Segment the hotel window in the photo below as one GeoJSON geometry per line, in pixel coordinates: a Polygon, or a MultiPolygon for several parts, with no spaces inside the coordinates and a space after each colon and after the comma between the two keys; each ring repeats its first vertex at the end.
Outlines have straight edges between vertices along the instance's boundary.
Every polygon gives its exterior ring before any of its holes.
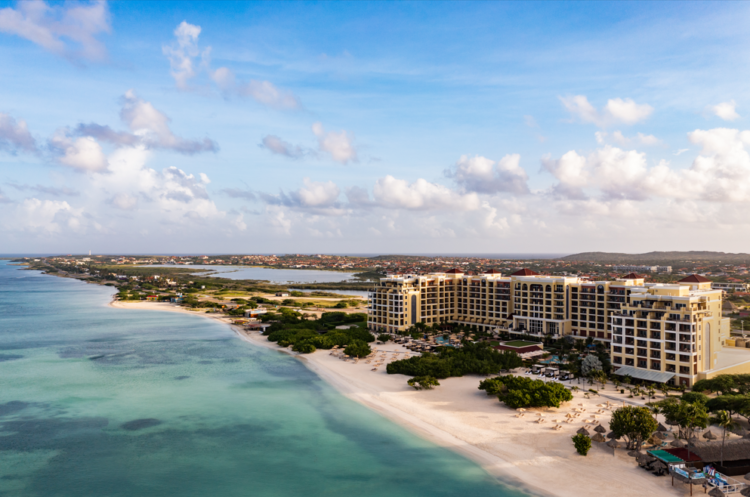
{"type": "Polygon", "coordinates": [[[659,370],[661,369],[660,362],[658,361],[651,361],[651,368],[649,369],[655,370],[659,370]]]}
{"type": "Polygon", "coordinates": [[[618,356],[615,356],[613,359],[614,363],[617,364],[622,364],[622,358],[618,356]]]}
{"type": "Polygon", "coordinates": [[[680,374],[690,375],[690,368],[687,366],[680,366],[680,374]]]}
{"type": "Polygon", "coordinates": [[[639,358],[637,365],[638,368],[647,368],[647,361],[645,360],[640,360],[639,358]]]}

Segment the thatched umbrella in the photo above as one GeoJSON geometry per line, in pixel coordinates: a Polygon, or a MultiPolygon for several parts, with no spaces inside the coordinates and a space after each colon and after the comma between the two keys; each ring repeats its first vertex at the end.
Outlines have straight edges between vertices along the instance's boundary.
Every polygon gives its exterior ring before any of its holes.
{"type": "Polygon", "coordinates": [[[705,439],[710,440],[715,440],[718,438],[709,430],[708,430],[702,435],[705,439]]]}
{"type": "Polygon", "coordinates": [[[658,432],[664,432],[668,431],[666,427],[661,423],[659,423],[657,429],[658,432]]]}
{"type": "Polygon", "coordinates": [[[584,428],[579,428],[581,429],[577,430],[577,433],[580,434],[587,436],[590,436],[590,433],[584,428]]]}
{"type": "Polygon", "coordinates": [[[638,458],[639,456],[643,454],[642,452],[634,450],[627,452],[628,457],[629,456],[638,458]]]}
{"type": "Polygon", "coordinates": [[[597,425],[594,429],[594,431],[600,434],[602,434],[606,432],[608,430],[601,425],[597,425]]]}
{"type": "Polygon", "coordinates": [[[750,481],[750,473],[749,473],[745,475],[745,479],[749,481],[750,481]]]}
{"type": "Polygon", "coordinates": [[[615,449],[620,447],[620,443],[613,439],[612,439],[605,444],[613,449],[613,457],[615,454],[615,449]]]}
{"type": "Polygon", "coordinates": [[[677,421],[669,420],[665,420],[666,424],[672,426],[677,426],[679,423],[677,421]]]}
{"type": "Polygon", "coordinates": [[[613,440],[615,440],[618,438],[614,432],[612,431],[606,435],[606,438],[613,440]]]}
{"type": "Polygon", "coordinates": [[[740,493],[742,496],[746,497],[750,497],[750,486],[746,486],[740,493]]]}
{"type": "Polygon", "coordinates": [[[667,466],[662,462],[657,460],[653,465],[653,468],[656,470],[663,470],[667,469],[667,466]]]}
{"type": "Polygon", "coordinates": [[[667,439],[667,435],[665,433],[657,431],[653,435],[653,437],[663,441],[667,439]]]}
{"type": "Polygon", "coordinates": [[[711,497],[725,497],[725,494],[717,487],[715,487],[707,494],[711,497]]]}
{"type": "Polygon", "coordinates": [[[592,442],[593,441],[601,443],[606,441],[605,437],[600,433],[596,433],[592,438],[592,442]]]}
{"type": "Polygon", "coordinates": [[[679,439],[675,439],[669,444],[673,447],[678,448],[682,448],[686,445],[679,439]]]}

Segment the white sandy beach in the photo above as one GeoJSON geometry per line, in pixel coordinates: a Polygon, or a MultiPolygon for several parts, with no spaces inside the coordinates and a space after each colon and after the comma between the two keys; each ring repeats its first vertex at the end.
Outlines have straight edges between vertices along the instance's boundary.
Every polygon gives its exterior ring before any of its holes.
{"type": "MultiPolygon", "coordinates": [[[[286,349],[282,350],[295,356],[344,395],[376,411],[421,436],[441,445],[455,450],[480,464],[491,474],[536,494],[566,497],[598,497],[604,495],[631,496],[676,496],[689,495],[689,487],[678,482],[672,487],[670,477],[656,477],[638,467],[634,459],[626,455],[626,451],[618,449],[614,457],[609,447],[595,443],[586,458],[575,453],[571,438],[580,427],[588,426],[593,435],[592,415],[602,408],[598,406],[609,400],[621,406],[624,395],[616,394],[610,385],[602,394],[610,396],[585,399],[582,392],[574,394],[575,400],[558,409],[531,409],[522,417],[516,417],[516,411],[506,408],[496,399],[477,389],[481,377],[475,376],[440,380],[441,386],[429,391],[416,391],[406,385],[407,376],[387,375],[384,365],[373,371],[374,363],[343,361],[324,349],[308,355],[297,355],[286,349]],[[585,412],[572,423],[554,423],[562,420],[582,403],[585,412]],[[538,423],[538,413],[543,413],[546,422],[538,423]],[[551,428],[556,424],[562,424],[562,430],[556,431],[551,428]]],[[[113,306],[120,308],[133,308],[177,312],[213,318],[229,324],[229,320],[215,315],[194,312],[166,303],[144,302],[133,303],[113,302],[113,306]]],[[[282,351],[278,346],[256,332],[248,332],[233,325],[240,337],[254,344],[282,351]]],[[[379,358],[384,351],[387,363],[395,356],[403,357],[408,351],[400,345],[391,343],[384,345],[373,345],[379,358]]],[[[595,421],[608,428],[608,410],[597,415],[595,421]]],[[[703,488],[696,488],[693,492],[702,492],[703,488]]]]}

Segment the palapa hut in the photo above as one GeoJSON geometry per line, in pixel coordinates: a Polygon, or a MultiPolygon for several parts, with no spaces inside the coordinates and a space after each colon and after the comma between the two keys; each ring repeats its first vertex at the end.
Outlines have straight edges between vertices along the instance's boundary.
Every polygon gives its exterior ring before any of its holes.
{"type": "Polygon", "coordinates": [[[659,423],[657,429],[658,432],[663,432],[661,433],[668,431],[668,429],[661,423],[659,423]]]}
{"type": "Polygon", "coordinates": [[[717,487],[715,487],[707,494],[711,497],[725,497],[725,494],[717,487]]]}
{"type": "Polygon", "coordinates": [[[745,497],[750,497],[750,486],[748,486],[741,490],[740,494],[745,497]]]}
{"type": "Polygon", "coordinates": [[[713,465],[717,471],[729,476],[733,476],[742,475],[750,472],[750,440],[744,439],[736,439],[734,440],[726,440],[723,447],[723,456],[722,454],[722,445],[721,441],[714,441],[698,442],[691,446],[691,450],[699,456],[704,463],[713,465]],[[723,465],[721,462],[723,457],[723,465]]]}
{"type": "Polygon", "coordinates": [[[577,430],[577,433],[580,434],[587,436],[591,436],[590,435],[589,431],[584,428],[579,428],[581,429],[577,430]]]}
{"type": "Polygon", "coordinates": [[[682,440],[678,439],[674,439],[670,444],[672,447],[681,448],[685,447],[685,443],[682,440]]]}
{"type": "Polygon", "coordinates": [[[702,435],[704,439],[711,440],[715,440],[717,439],[716,435],[714,435],[712,431],[708,430],[702,435]]]}
{"type": "Polygon", "coordinates": [[[613,450],[613,457],[615,454],[615,449],[620,447],[620,443],[613,439],[611,439],[605,444],[608,446],[612,448],[613,450]]]}
{"type": "Polygon", "coordinates": [[[593,441],[601,443],[606,441],[605,437],[600,433],[596,433],[592,438],[592,442],[593,441]]]}
{"type": "Polygon", "coordinates": [[[601,425],[597,425],[594,429],[594,431],[600,434],[602,434],[606,432],[608,430],[601,425]]]}

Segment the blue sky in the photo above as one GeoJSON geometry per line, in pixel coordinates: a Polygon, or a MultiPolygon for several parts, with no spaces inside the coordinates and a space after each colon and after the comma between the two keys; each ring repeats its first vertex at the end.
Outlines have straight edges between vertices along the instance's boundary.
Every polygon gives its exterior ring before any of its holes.
{"type": "Polygon", "coordinates": [[[128,2],[0,2],[0,252],[374,252],[544,252],[686,250],[746,251],[747,204],[750,200],[750,133],[746,128],[750,6],[744,3],[553,2],[287,2],[128,2]]]}

